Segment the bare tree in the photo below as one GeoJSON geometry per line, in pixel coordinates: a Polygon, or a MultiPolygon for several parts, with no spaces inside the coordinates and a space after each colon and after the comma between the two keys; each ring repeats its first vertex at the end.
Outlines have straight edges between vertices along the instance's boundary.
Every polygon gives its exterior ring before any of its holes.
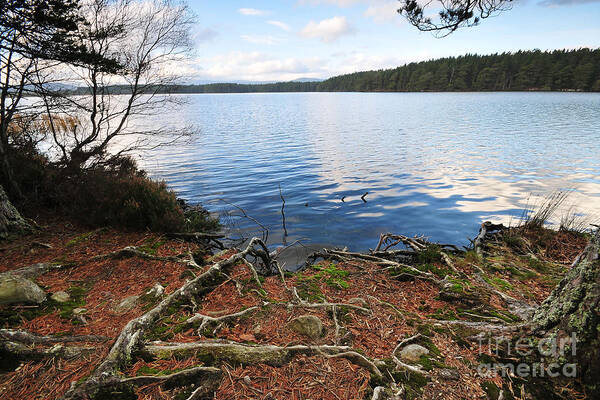
{"type": "Polygon", "coordinates": [[[40,90],[46,110],[53,141],[53,153],[59,164],[73,171],[105,162],[109,154],[119,155],[135,150],[141,150],[172,142],[188,134],[189,130],[169,130],[162,126],[146,126],[142,129],[129,121],[134,117],[144,117],[160,112],[162,107],[178,99],[163,92],[178,80],[177,64],[183,61],[191,48],[189,31],[194,19],[187,6],[172,0],[151,0],[143,1],[121,0],[86,0],[81,7],[81,15],[88,22],[83,29],[83,44],[102,57],[115,58],[121,67],[113,71],[107,71],[93,63],[85,65],[68,65],[40,78],[40,80],[57,79],[74,83],[78,86],[77,92],[66,95],[49,91],[42,85],[40,90]],[[63,124],[65,116],[76,123],[63,124]],[[62,114],[55,114],[58,106],[62,114]]]}
{"type": "MultiPolygon", "coordinates": [[[[77,0],[0,0],[0,148],[0,170],[4,183],[13,196],[21,198],[21,191],[13,176],[13,170],[10,160],[11,144],[9,134],[11,124],[14,118],[29,112],[31,104],[23,105],[21,100],[30,93],[32,85],[31,80],[39,66],[39,60],[51,60],[72,61],[82,58],[86,51],[75,39],[79,21],[77,0]]],[[[52,67],[51,63],[46,63],[46,67],[52,67]]]]}

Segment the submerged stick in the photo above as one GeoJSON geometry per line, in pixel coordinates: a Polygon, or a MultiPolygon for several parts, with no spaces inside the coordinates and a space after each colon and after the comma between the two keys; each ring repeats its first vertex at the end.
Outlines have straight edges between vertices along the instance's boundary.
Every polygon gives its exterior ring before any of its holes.
{"type": "Polygon", "coordinates": [[[287,229],[286,227],[286,223],[284,210],[285,206],[285,200],[282,193],[281,185],[279,183],[279,189],[280,197],[282,201],[281,213],[282,215],[282,221],[284,232],[284,241],[283,239],[284,245],[286,241],[285,239],[288,235],[287,229]]]}

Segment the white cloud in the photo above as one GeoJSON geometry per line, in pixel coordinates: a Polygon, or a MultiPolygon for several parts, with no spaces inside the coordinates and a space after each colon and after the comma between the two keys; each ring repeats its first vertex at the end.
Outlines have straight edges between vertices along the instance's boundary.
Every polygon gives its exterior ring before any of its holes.
{"type": "Polygon", "coordinates": [[[387,1],[383,2],[375,2],[375,4],[371,4],[364,13],[365,16],[373,18],[374,21],[380,23],[388,22],[396,20],[399,20],[399,15],[397,11],[400,5],[398,1],[387,1]]]}
{"type": "Polygon", "coordinates": [[[414,57],[406,58],[400,56],[374,55],[358,51],[342,52],[334,52],[326,57],[279,57],[261,52],[231,52],[209,57],[198,58],[189,62],[183,62],[172,65],[177,74],[184,75],[188,80],[197,81],[217,81],[221,82],[252,81],[256,82],[273,81],[288,81],[300,78],[326,78],[343,74],[361,71],[394,68],[408,62],[426,60],[433,56],[425,50],[414,57]]]}
{"type": "Polygon", "coordinates": [[[404,64],[409,60],[398,57],[392,56],[371,55],[359,52],[353,52],[340,59],[339,57],[332,57],[332,59],[336,61],[336,63],[328,67],[332,75],[344,74],[363,71],[385,69],[394,68],[404,64]]]}
{"type": "Polygon", "coordinates": [[[269,14],[269,12],[268,11],[251,8],[241,8],[237,10],[240,14],[248,16],[261,16],[269,14]]]}
{"type": "Polygon", "coordinates": [[[332,18],[323,20],[318,22],[310,21],[303,29],[300,33],[303,36],[309,38],[317,38],[326,43],[332,42],[338,39],[342,36],[354,33],[356,31],[347,21],[346,17],[337,16],[332,18]]]}
{"type": "Polygon", "coordinates": [[[261,52],[231,52],[212,57],[195,59],[188,68],[188,70],[195,69],[195,73],[187,75],[195,79],[221,81],[286,81],[306,77],[318,78],[327,75],[323,67],[326,62],[317,57],[297,58],[293,57],[283,58],[274,57],[261,52]]]}
{"type": "Polygon", "coordinates": [[[283,22],[274,20],[269,20],[268,23],[281,29],[285,31],[290,31],[291,29],[289,25],[283,22]]]}
{"type": "Polygon", "coordinates": [[[269,35],[240,35],[241,39],[247,42],[255,44],[266,45],[273,45],[281,42],[283,40],[282,39],[269,35]]]}

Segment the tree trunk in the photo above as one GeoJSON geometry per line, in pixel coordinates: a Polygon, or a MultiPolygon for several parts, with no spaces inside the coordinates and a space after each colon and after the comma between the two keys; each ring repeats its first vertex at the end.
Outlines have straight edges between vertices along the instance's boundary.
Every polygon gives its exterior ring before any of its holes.
{"type": "Polygon", "coordinates": [[[533,318],[533,326],[538,336],[548,339],[553,339],[566,344],[567,351],[560,355],[560,362],[575,363],[577,367],[577,378],[581,380],[590,398],[600,398],[600,263],[599,259],[600,243],[600,229],[595,234],[582,254],[578,257],[565,277],[538,309],[533,318]]]}
{"type": "Polygon", "coordinates": [[[32,230],[30,226],[22,217],[17,210],[12,204],[5,193],[4,189],[0,184],[0,238],[6,238],[8,235],[22,233],[32,230]]]}

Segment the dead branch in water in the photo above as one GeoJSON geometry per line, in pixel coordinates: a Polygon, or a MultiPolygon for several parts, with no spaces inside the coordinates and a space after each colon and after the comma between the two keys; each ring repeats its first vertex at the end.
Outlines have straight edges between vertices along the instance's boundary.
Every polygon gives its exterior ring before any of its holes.
{"type": "Polygon", "coordinates": [[[493,239],[497,237],[497,235],[507,229],[503,224],[493,224],[490,220],[482,223],[478,234],[472,242],[474,250],[479,254],[481,254],[483,250],[484,243],[493,239]]]}
{"type": "Polygon", "coordinates": [[[282,223],[284,231],[283,243],[286,244],[286,238],[288,234],[286,226],[285,211],[284,213],[285,204],[285,200],[282,193],[281,185],[279,185],[279,189],[280,197],[282,201],[281,213],[282,217],[282,223]]]}

